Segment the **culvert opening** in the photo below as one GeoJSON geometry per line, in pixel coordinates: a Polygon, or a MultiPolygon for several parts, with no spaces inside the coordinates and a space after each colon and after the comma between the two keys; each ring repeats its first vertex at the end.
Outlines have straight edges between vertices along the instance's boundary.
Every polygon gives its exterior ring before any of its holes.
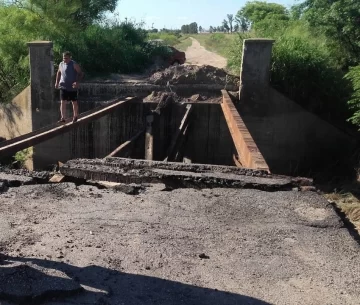
{"type": "MultiPolygon", "coordinates": [[[[194,93],[193,90],[182,90],[181,94],[172,92],[153,92],[135,102],[130,103],[115,111],[108,116],[72,131],[70,135],[70,159],[81,158],[103,158],[108,156],[161,161],[235,166],[234,159],[236,152],[233,141],[220,104],[222,99],[219,91],[194,93]]],[[[85,98],[79,105],[89,107],[89,103],[85,98]]],[[[91,100],[90,104],[96,104],[105,102],[91,100]]]]}

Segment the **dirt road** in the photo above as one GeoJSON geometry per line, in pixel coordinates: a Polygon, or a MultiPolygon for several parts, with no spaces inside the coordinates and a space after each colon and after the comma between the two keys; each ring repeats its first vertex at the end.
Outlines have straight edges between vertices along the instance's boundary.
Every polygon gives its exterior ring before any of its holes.
{"type": "Polygon", "coordinates": [[[183,189],[164,191],[164,185],[148,185],[139,195],[127,195],[115,190],[99,189],[92,186],[65,183],[57,185],[33,185],[11,188],[0,195],[0,251],[8,256],[2,263],[0,253],[0,305],[11,304],[1,301],[1,297],[29,293],[37,295],[47,289],[51,290],[48,297],[78,293],[63,300],[47,300],[46,305],[85,304],[124,304],[128,305],[155,304],[191,305],[290,304],[358,304],[360,296],[359,287],[359,246],[342,225],[337,215],[325,199],[315,193],[289,192],[265,192],[248,189],[183,189]],[[17,264],[21,264],[20,272],[14,277],[17,264]],[[28,279],[34,279],[32,291],[28,279]]]}
{"type": "Polygon", "coordinates": [[[210,65],[219,68],[225,68],[227,64],[227,60],[221,56],[207,50],[202,46],[200,44],[197,40],[191,37],[190,38],[192,41],[192,45],[186,50],[186,54],[187,62],[188,63],[196,65],[210,65]]]}

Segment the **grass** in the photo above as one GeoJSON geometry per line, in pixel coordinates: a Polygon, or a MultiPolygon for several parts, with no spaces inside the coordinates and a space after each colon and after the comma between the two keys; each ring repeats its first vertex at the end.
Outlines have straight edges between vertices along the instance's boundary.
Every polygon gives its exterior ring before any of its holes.
{"type": "Polygon", "coordinates": [[[16,153],[14,157],[15,161],[16,161],[20,162],[21,166],[22,167],[23,167],[26,161],[32,156],[33,152],[33,148],[31,147],[26,149],[25,149],[16,153]]]}
{"type": "Polygon", "coordinates": [[[173,46],[177,49],[181,51],[186,51],[188,47],[190,47],[192,43],[191,39],[189,37],[185,36],[186,37],[182,37],[180,43],[179,43],[173,46]]]}
{"type": "Polygon", "coordinates": [[[230,47],[236,38],[238,34],[228,34],[218,33],[214,33],[212,34],[199,34],[191,35],[194,39],[198,40],[200,44],[208,50],[218,54],[226,58],[228,58],[230,47]]]}
{"type": "Polygon", "coordinates": [[[354,225],[358,232],[360,233],[360,200],[350,192],[339,192],[341,193],[336,193],[324,194],[325,198],[335,203],[336,205],[346,216],[354,225]]]}

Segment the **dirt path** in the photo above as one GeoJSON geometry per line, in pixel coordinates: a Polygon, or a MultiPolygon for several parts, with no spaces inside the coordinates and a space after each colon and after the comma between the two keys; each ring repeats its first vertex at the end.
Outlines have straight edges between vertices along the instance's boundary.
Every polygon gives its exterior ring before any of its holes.
{"type": "Polygon", "coordinates": [[[189,38],[192,40],[192,44],[186,51],[187,62],[191,64],[200,65],[210,65],[219,68],[225,68],[227,64],[227,60],[221,56],[207,50],[202,46],[200,44],[197,40],[191,37],[189,38]]]}

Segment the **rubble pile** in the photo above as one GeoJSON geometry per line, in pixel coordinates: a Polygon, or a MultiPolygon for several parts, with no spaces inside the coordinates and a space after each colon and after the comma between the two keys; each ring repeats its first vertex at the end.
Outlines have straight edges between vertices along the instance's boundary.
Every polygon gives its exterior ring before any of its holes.
{"type": "Polygon", "coordinates": [[[239,77],[232,75],[228,74],[225,70],[217,68],[207,65],[200,66],[194,65],[182,65],[180,66],[172,66],[162,71],[157,72],[150,76],[149,81],[157,85],[186,84],[211,84],[224,85],[239,86],[239,77]]]}

